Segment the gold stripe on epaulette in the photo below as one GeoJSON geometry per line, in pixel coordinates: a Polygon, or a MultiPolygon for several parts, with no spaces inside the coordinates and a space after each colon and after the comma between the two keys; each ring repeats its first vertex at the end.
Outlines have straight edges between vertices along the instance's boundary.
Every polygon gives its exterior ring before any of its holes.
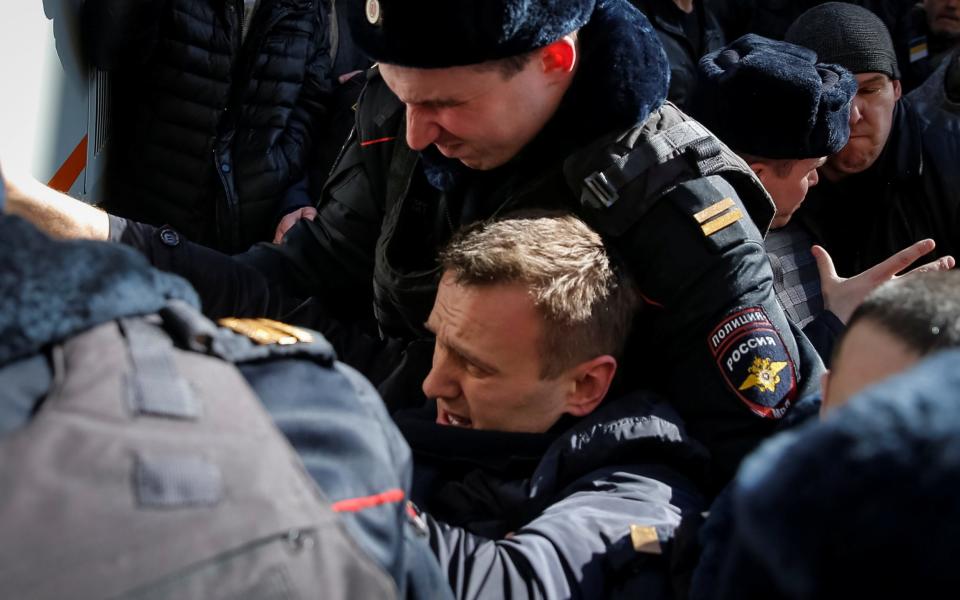
{"type": "Polygon", "coordinates": [[[742,212],[738,209],[734,209],[713,220],[706,223],[701,226],[704,235],[708,237],[734,223],[742,218],[742,212]]]}
{"type": "Polygon", "coordinates": [[[694,214],[694,217],[697,222],[701,224],[719,214],[734,206],[734,201],[728,197],[719,201],[697,213],[694,214]]]}
{"type": "Polygon", "coordinates": [[[217,321],[220,325],[248,338],[261,345],[290,345],[298,343],[309,343],[315,340],[309,332],[290,325],[269,319],[261,318],[254,319],[244,318],[224,318],[217,321]]]}
{"type": "Polygon", "coordinates": [[[636,552],[657,555],[662,554],[662,549],[660,543],[659,536],[655,527],[630,524],[630,530],[631,542],[636,552]]]}

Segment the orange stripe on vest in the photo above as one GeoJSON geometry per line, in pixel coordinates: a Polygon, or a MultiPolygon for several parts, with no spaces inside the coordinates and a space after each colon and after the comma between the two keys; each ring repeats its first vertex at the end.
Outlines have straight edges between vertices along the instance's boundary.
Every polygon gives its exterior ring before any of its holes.
{"type": "Polygon", "coordinates": [[[405,496],[404,491],[398,488],[394,488],[381,493],[363,497],[353,498],[343,500],[333,503],[331,507],[334,512],[357,512],[369,508],[389,503],[395,503],[404,500],[405,496]]]}

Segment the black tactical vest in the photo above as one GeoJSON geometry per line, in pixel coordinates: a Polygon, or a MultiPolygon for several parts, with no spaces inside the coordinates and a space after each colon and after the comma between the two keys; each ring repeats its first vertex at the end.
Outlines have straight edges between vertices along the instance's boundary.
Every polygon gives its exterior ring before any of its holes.
{"type": "MultiPolygon", "coordinates": [[[[521,209],[565,209],[577,214],[608,239],[616,239],[630,229],[665,195],[685,181],[719,174],[732,185],[755,223],[764,234],[774,213],[773,202],[748,166],[704,127],[667,102],[643,123],[628,130],[608,135],[537,172],[515,174],[494,191],[490,202],[499,207],[493,216],[521,209]]],[[[385,215],[377,247],[374,277],[374,311],[383,332],[395,334],[419,329],[433,302],[439,277],[439,266],[410,270],[408,250],[398,242],[405,219],[418,218],[408,205],[419,200],[409,198],[409,189],[419,162],[419,154],[402,142],[393,145],[385,191],[385,215]]],[[[388,110],[369,118],[377,122],[397,117],[388,110]]],[[[403,139],[405,131],[401,123],[396,139],[403,139]]]]}

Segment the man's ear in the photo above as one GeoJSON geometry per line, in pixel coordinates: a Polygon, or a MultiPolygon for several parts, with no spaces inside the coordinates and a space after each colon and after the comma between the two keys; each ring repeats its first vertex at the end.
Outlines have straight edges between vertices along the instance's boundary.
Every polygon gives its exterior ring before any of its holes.
{"type": "Polygon", "coordinates": [[[748,164],[762,184],[765,184],[764,178],[766,177],[769,167],[763,162],[755,161],[748,164]]]}
{"type": "Polygon", "coordinates": [[[577,49],[575,37],[567,35],[543,48],[540,52],[540,56],[543,72],[547,74],[566,74],[572,72],[577,60],[577,49]]]}
{"type": "Polygon", "coordinates": [[[579,417],[585,416],[594,411],[607,394],[617,368],[617,363],[615,358],[609,355],[601,355],[573,367],[573,385],[567,398],[566,413],[579,417]]]}
{"type": "Polygon", "coordinates": [[[893,87],[895,98],[895,100],[899,100],[902,94],[902,89],[900,80],[892,80],[893,87]]]}

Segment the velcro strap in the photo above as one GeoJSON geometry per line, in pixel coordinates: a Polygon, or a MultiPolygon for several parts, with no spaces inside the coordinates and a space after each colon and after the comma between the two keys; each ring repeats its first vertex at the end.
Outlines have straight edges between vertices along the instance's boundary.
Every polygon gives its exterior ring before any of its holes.
{"type": "Polygon", "coordinates": [[[585,178],[584,187],[581,193],[581,202],[600,209],[611,207],[619,198],[619,191],[632,181],[654,166],[667,163],[685,153],[689,155],[701,173],[714,171],[715,167],[711,168],[716,161],[722,161],[720,143],[708,130],[696,121],[683,121],[649,137],[646,141],[622,156],[616,158],[610,166],[585,178]]]}
{"type": "Polygon", "coordinates": [[[141,454],[137,456],[134,475],[134,487],[139,505],[143,507],[158,508],[173,508],[193,506],[209,506],[218,503],[222,496],[222,477],[218,467],[201,458],[195,457],[147,456],[141,454]]]}
{"type": "Polygon", "coordinates": [[[129,402],[132,410],[138,414],[184,419],[197,419],[200,415],[200,406],[189,386],[176,367],[173,354],[173,344],[165,332],[141,319],[122,319],[119,324],[127,339],[133,370],[128,379],[130,393],[129,402]]]}

